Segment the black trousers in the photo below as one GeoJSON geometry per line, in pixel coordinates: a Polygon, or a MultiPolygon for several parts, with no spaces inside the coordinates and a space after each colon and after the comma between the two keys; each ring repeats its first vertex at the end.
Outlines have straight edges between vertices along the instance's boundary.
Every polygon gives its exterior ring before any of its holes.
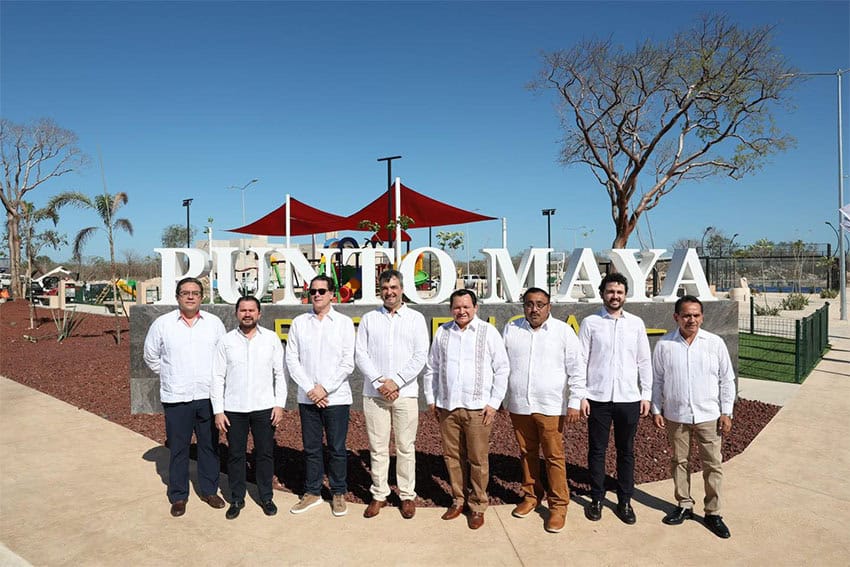
{"type": "Polygon", "coordinates": [[[273,454],[274,448],[274,429],[271,423],[272,408],[250,412],[224,412],[230,423],[227,434],[229,448],[228,455],[228,468],[229,484],[232,502],[244,501],[246,491],[246,457],[248,433],[250,429],[254,442],[254,451],[256,459],[256,481],[260,501],[264,502],[273,499],[272,481],[274,470],[273,454]]]}
{"type": "Polygon", "coordinates": [[[611,426],[613,422],[616,453],[617,471],[617,495],[619,503],[629,503],[634,491],[634,443],[640,412],[640,402],[598,402],[590,400],[590,415],[588,419],[588,464],[591,480],[591,497],[595,499],[603,499],[605,494],[605,459],[611,426]]]}
{"type": "Polygon", "coordinates": [[[168,499],[172,503],[189,498],[189,475],[190,447],[193,431],[197,440],[198,490],[204,496],[216,494],[218,490],[220,464],[218,450],[218,431],[215,426],[210,399],[201,399],[189,402],[163,403],[167,441],[170,452],[168,489],[168,499]]]}

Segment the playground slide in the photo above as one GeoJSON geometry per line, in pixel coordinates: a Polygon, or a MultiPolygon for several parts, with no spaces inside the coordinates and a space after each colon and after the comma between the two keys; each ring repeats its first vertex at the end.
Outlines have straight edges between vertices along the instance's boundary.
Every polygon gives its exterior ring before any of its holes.
{"type": "Polygon", "coordinates": [[[117,287],[122,291],[130,295],[135,299],[136,297],[136,293],[135,286],[136,282],[133,280],[127,281],[120,278],[116,283],[117,287]]]}

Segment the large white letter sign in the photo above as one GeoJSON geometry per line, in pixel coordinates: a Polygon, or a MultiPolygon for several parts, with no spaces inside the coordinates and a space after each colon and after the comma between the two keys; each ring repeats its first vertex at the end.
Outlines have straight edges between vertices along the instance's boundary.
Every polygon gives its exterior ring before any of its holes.
{"type": "Polygon", "coordinates": [[[359,249],[344,248],[342,252],[343,263],[347,264],[350,257],[354,254],[359,254],[360,267],[361,271],[361,299],[357,301],[358,304],[373,305],[379,305],[383,302],[374,294],[374,289],[377,278],[376,269],[377,255],[382,254],[388,259],[388,263],[392,264],[394,260],[394,250],[381,247],[367,247],[359,249]]]}
{"type": "Polygon", "coordinates": [[[201,277],[209,268],[209,257],[204,250],[193,248],[155,248],[154,252],[159,253],[161,257],[162,279],[161,299],[154,303],[164,305],[176,305],[176,286],[178,281],[186,277],[201,277]],[[185,256],[188,264],[187,268],[184,273],[179,268],[178,254],[185,256]]]}
{"type": "Polygon", "coordinates": [[[212,251],[215,258],[219,296],[225,303],[235,304],[241,295],[236,284],[234,276],[234,266],[233,257],[240,249],[236,247],[213,247],[212,251]]]}
{"type": "MultiPolygon", "coordinates": [[[[456,268],[450,256],[444,250],[428,247],[422,247],[414,250],[407,254],[400,264],[399,271],[403,274],[405,294],[412,304],[437,304],[447,301],[454,289],[456,268]],[[422,298],[415,286],[415,266],[418,255],[428,253],[435,255],[441,274],[447,275],[441,278],[439,286],[434,295],[429,299],[422,298]]],[[[363,297],[367,297],[364,292],[363,297]]]]}
{"type": "Polygon", "coordinates": [[[285,305],[299,304],[300,300],[295,296],[293,288],[293,272],[305,281],[310,281],[317,275],[307,259],[301,251],[297,248],[278,248],[274,251],[282,255],[285,262],[283,280],[284,297],[274,304],[285,305]]]}
{"type": "Polygon", "coordinates": [[[629,283],[627,297],[632,300],[640,302],[651,301],[646,294],[646,281],[650,272],[658,259],[666,250],[662,249],[639,250],[633,249],[612,249],[609,255],[615,270],[626,277],[629,283]],[[636,259],[635,254],[640,254],[641,260],[639,265],[636,259]]]}
{"type": "Polygon", "coordinates": [[[580,286],[583,294],[583,299],[591,303],[602,302],[597,291],[602,279],[592,250],[588,248],[574,250],[571,255],[561,285],[558,290],[557,296],[552,299],[559,303],[568,303],[577,302],[577,299],[572,297],[572,290],[575,285],[580,286]]]}
{"type": "Polygon", "coordinates": [[[673,257],[669,266],[660,295],[654,298],[654,301],[674,302],[678,299],[677,293],[679,286],[684,286],[686,294],[695,296],[704,301],[717,301],[716,297],[712,294],[704,273],[699,257],[694,249],[679,249],[674,251],[673,257]]]}
{"type": "Polygon", "coordinates": [[[512,261],[507,249],[482,249],[481,252],[486,256],[487,276],[489,282],[487,295],[481,298],[482,302],[490,303],[519,302],[521,298],[523,285],[527,282],[531,273],[531,286],[544,288],[547,275],[546,265],[548,254],[553,249],[529,248],[525,253],[517,270],[514,270],[512,261]],[[497,276],[501,280],[503,293],[501,297],[497,292],[497,276]]]}

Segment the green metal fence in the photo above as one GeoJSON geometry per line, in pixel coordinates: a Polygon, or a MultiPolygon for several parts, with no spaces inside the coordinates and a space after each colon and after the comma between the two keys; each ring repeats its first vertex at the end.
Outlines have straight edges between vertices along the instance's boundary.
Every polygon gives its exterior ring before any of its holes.
{"type": "Polygon", "coordinates": [[[829,347],[828,340],[828,303],[810,315],[798,320],[782,319],[777,317],[755,316],[752,301],[749,316],[739,321],[739,372],[741,376],[787,382],[801,383],[816,365],[829,347]]]}

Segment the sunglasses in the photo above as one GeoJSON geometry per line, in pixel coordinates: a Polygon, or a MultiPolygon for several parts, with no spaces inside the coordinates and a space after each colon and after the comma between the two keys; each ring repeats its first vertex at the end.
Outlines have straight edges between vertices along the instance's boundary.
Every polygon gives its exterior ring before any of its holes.
{"type": "Polygon", "coordinates": [[[312,296],[319,294],[317,295],[324,295],[330,290],[326,288],[322,288],[320,289],[309,289],[309,294],[312,296]]]}

